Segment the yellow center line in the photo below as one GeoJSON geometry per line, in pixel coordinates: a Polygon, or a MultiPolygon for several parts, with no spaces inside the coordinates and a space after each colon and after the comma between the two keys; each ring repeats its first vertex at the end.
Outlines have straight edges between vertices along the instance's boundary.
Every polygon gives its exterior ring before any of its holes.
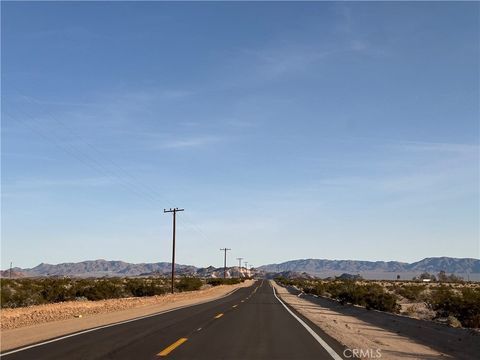
{"type": "Polygon", "coordinates": [[[217,315],[213,318],[217,319],[223,316],[225,314],[221,313],[217,315]]]}
{"type": "Polygon", "coordinates": [[[166,356],[175,349],[188,340],[187,338],[181,338],[157,354],[157,356],[166,356]]]}

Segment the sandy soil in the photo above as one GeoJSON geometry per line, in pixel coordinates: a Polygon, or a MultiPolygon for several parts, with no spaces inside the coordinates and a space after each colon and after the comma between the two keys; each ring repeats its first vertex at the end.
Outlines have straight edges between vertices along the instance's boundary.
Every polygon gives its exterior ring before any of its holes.
{"type": "Polygon", "coordinates": [[[1,309],[1,352],[7,350],[71,333],[95,327],[143,316],[179,307],[210,301],[223,296],[240,287],[247,287],[253,284],[254,280],[248,280],[241,284],[235,285],[223,285],[198,291],[149,297],[117,299],[98,301],[80,301],[41,305],[15,309],[1,309]]]}
{"type": "Polygon", "coordinates": [[[315,298],[308,295],[298,296],[290,293],[287,289],[272,282],[281,298],[303,315],[313,322],[329,335],[337,340],[349,349],[360,349],[373,351],[374,356],[378,348],[382,354],[381,359],[403,360],[408,359],[475,359],[480,350],[480,337],[477,333],[463,329],[454,329],[434,323],[376,311],[369,311],[363,308],[355,306],[343,306],[331,300],[323,298],[315,298]]]}

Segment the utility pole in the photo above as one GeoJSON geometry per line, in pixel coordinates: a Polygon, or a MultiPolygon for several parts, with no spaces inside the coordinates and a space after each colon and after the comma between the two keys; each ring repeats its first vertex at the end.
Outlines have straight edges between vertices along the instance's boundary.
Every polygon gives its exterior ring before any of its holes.
{"type": "Polygon", "coordinates": [[[174,291],[174,281],[175,261],[175,245],[176,225],[176,213],[182,211],[184,211],[184,209],[175,208],[171,208],[168,210],[164,209],[164,213],[173,213],[173,237],[172,258],[172,264],[171,285],[171,292],[173,295],[174,291]]]}
{"type": "Polygon", "coordinates": [[[232,250],[229,248],[222,248],[219,250],[224,251],[224,280],[226,277],[226,259],[227,251],[232,250]]]}
{"type": "Polygon", "coordinates": [[[241,262],[243,258],[241,257],[236,259],[239,260],[239,278],[241,278],[241,262]]]}

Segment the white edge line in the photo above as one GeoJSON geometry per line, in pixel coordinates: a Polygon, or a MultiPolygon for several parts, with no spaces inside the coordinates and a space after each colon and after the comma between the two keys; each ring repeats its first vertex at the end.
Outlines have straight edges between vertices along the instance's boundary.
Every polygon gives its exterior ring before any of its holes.
{"type": "Polygon", "coordinates": [[[199,305],[224,298],[232,294],[240,288],[237,288],[226,294],[218,298],[212,299],[189,305],[182,306],[152,314],[142,316],[135,318],[122,321],[93,328],[74,333],[49,340],[45,341],[35,344],[30,345],[14,350],[3,353],[0,353],[0,357],[8,355],[26,350],[58,341],[72,337],[95,331],[106,328],[111,327],[152,317],[161,315],[167,313],[182,309],[199,305]]]}
{"type": "Polygon", "coordinates": [[[275,288],[274,287],[272,283],[273,293],[276,298],[291,315],[310,333],[315,339],[329,354],[333,359],[338,360],[343,360],[323,339],[300,318],[289,309],[280,299],[276,294],[275,288]]]}

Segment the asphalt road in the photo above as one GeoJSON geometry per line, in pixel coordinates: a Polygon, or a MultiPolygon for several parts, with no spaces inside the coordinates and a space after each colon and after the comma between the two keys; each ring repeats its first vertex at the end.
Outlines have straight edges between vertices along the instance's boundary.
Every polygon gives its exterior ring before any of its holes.
{"type": "Polygon", "coordinates": [[[277,299],[269,282],[265,280],[259,280],[251,287],[239,289],[227,297],[206,303],[114,326],[108,327],[41,345],[1,356],[4,360],[37,359],[207,359],[244,359],[248,360],[263,359],[306,359],[324,360],[339,359],[343,349],[340,344],[327,336],[306,319],[298,319],[277,299]]]}

